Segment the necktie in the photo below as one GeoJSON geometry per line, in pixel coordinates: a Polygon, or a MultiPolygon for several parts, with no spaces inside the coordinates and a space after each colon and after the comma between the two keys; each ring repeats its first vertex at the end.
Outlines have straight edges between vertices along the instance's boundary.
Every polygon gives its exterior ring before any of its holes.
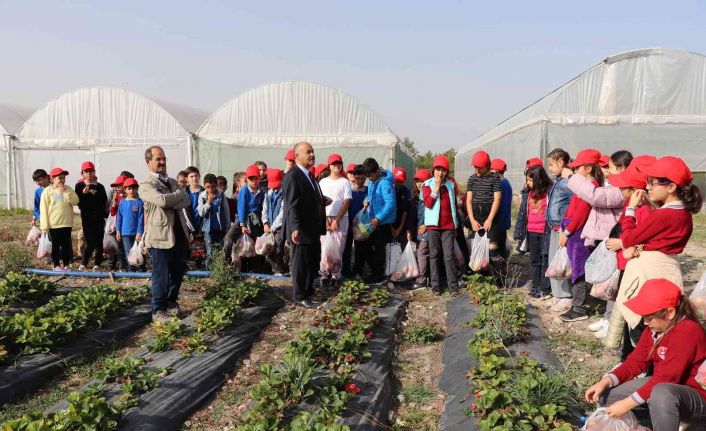
{"type": "Polygon", "coordinates": [[[314,175],[310,172],[309,173],[309,178],[313,187],[318,194],[319,191],[318,186],[315,179],[314,175]]]}

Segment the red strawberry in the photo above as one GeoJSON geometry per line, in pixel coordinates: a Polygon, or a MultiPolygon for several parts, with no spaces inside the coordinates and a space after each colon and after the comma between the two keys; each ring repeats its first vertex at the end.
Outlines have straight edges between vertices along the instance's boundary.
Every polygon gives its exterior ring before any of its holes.
{"type": "Polygon", "coordinates": [[[344,385],[345,392],[352,394],[357,394],[361,391],[359,387],[352,382],[349,382],[344,385]]]}

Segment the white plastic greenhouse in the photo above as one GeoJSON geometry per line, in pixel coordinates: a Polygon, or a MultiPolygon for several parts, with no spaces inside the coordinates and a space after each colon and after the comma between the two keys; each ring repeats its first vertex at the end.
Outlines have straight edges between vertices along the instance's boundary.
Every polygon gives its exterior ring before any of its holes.
{"type": "Polygon", "coordinates": [[[256,160],[261,160],[273,167],[282,167],[285,153],[298,142],[307,141],[314,146],[318,163],[325,162],[330,153],[341,153],[345,163],[361,163],[366,157],[373,157],[384,167],[402,166],[410,172],[413,168],[412,158],[401,148],[399,139],[372,109],[338,89],[301,81],[272,82],[255,88],[232,99],[211,115],[198,131],[194,143],[194,162],[204,172],[210,172],[229,177],[237,170],[244,170],[246,166],[256,160]]]}
{"type": "Polygon", "coordinates": [[[693,171],[706,171],[706,61],[706,57],[696,53],[657,48],[632,51],[609,57],[480,136],[459,150],[456,159],[456,175],[464,181],[471,173],[470,158],[477,149],[487,150],[493,158],[500,157],[508,163],[508,177],[515,188],[519,189],[526,160],[538,156],[544,158],[551,149],[561,147],[573,155],[583,148],[596,148],[607,154],[625,148],[637,154],[674,155],[684,158],[693,171]]]}
{"type": "Polygon", "coordinates": [[[23,107],[0,104],[0,181],[2,185],[0,188],[0,205],[10,207],[12,203],[10,197],[12,194],[12,185],[10,181],[11,176],[7,174],[12,171],[12,152],[8,151],[12,139],[17,133],[33,111],[32,109],[23,107]]]}
{"type": "Polygon", "coordinates": [[[69,184],[79,177],[81,162],[89,160],[95,163],[100,182],[110,184],[122,170],[130,170],[139,180],[147,174],[143,151],[151,145],[164,146],[172,171],[187,166],[192,134],[206,117],[208,113],[185,107],[160,103],[123,89],[97,87],[81,89],[64,94],[33,114],[24,124],[15,137],[9,140],[12,162],[10,174],[13,178],[9,205],[30,208],[35,186],[31,178],[32,171],[39,167],[46,169],[59,165],[70,172],[69,184]]]}

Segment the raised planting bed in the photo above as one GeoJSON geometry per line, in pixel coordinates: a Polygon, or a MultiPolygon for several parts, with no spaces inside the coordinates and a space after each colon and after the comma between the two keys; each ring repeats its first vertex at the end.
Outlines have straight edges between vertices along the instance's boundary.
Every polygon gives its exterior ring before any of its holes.
{"type": "Polygon", "coordinates": [[[234,282],[212,288],[198,312],[181,321],[175,318],[168,322],[154,322],[156,337],[135,353],[118,360],[109,360],[94,380],[43,414],[31,414],[3,425],[5,430],[21,430],[47,421],[55,427],[66,426],[67,416],[73,416],[72,426],[82,429],[108,430],[118,427],[131,430],[177,430],[188,415],[224,382],[224,377],[235,365],[237,357],[248,350],[261,330],[283,304],[262,282],[234,282]],[[96,417],[88,405],[76,405],[74,400],[91,396],[91,402],[101,407],[103,415],[96,417]]]}
{"type": "Polygon", "coordinates": [[[62,367],[69,361],[89,354],[100,347],[111,344],[127,336],[150,321],[151,313],[149,305],[145,304],[148,293],[147,287],[129,287],[93,286],[74,290],[65,295],[54,297],[45,305],[35,309],[25,309],[15,315],[0,317],[0,342],[7,347],[8,352],[4,365],[0,366],[0,406],[25,395],[45,384],[48,379],[61,372],[62,367]]]}
{"type": "Polygon", "coordinates": [[[302,332],[287,348],[282,361],[261,365],[262,379],[251,391],[252,405],[242,418],[236,431],[262,430],[366,430],[389,429],[388,417],[392,396],[391,372],[396,330],[403,316],[407,301],[395,296],[391,297],[386,289],[373,289],[360,282],[345,282],[331,306],[319,312],[312,323],[313,327],[302,332]]]}
{"type": "Polygon", "coordinates": [[[449,304],[449,319],[453,309],[458,310],[453,318],[458,328],[459,317],[470,318],[470,327],[463,332],[465,337],[469,336],[468,349],[472,368],[467,374],[470,379],[471,390],[466,399],[463,395],[463,385],[456,384],[454,397],[448,397],[443,424],[445,430],[521,430],[525,431],[544,430],[570,431],[574,427],[567,421],[572,419],[572,409],[575,405],[571,387],[551,366],[557,366],[558,362],[543,343],[543,333],[538,325],[537,316],[529,313],[521,295],[497,287],[490,279],[474,276],[469,279],[468,288],[470,302],[476,310],[461,312],[455,305],[449,304]],[[460,418],[459,409],[466,416],[474,416],[477,420],[476,424],[460,418]]]}
{"type": "Polygon", "coordinates": [[[70,289],[61,287],[54,283],[31,276],[15,273],[8,273],[4,278],[0,279],[0,316],[10,316],[22,310],[23,308],[40,306],[47,302],[54,296],[68,293],[70,289]]]}

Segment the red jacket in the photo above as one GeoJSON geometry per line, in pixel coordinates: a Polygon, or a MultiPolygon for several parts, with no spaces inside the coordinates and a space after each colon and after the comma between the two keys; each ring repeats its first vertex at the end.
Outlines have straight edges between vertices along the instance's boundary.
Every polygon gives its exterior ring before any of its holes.
{"type": "Polygon", "coordinates": [[[683,251],[692,233],[693,227],[692,214],[685,209],[664,208],[653,211],[638,224],[634,216],[625,216],[620,221],[622,230],[621,237],[624,248],[643,245],[645,251],[659,251],[666,254],[678,254],[683,251]]]}
{"type": "MultiPolygon", "coordinates": [[[[572,234],[585,225],[592,209],[591,205],[574,194],[564,216],[570,219],[569,223],[565,230],[572,234]]],[[[597,181],[593,180],[592,182],[596,188],[600,186],[597,181]]]]}
{"type": "MultiPolygon", "coordinates": [[[[635,209],[635,214],[636,222],[639,223],[650,215],[651,209],[648,205],[643,205],[635,209]]],[[[623,255],[622,250],[616,253],[618,264],[618,269],[622,271],[626,269],[626,266],[628,261],[623,255]]],[[[625,210],[627,207],[629,201],[626,200],[619,221],[620,224],[625,216],[625,210]]]]}
{"type": "Polygon", "coordinates": [[[653,388],[659,383],[669,383],[685,385],[694,388],[706,401],[706,391],[695,379],[698,369],[706,359],[706,332],[700,324],[691,320],[682,320],[666,333],[653,352],[654,340],[652,331],[648,329],[644,331],[635,349],[622,364],[608,375],[614,385],[626,382],[636,377],[653,365],[653,374],[647,383],[638,389],[630,397],[639,405],[649,401],[653,388]]]}

